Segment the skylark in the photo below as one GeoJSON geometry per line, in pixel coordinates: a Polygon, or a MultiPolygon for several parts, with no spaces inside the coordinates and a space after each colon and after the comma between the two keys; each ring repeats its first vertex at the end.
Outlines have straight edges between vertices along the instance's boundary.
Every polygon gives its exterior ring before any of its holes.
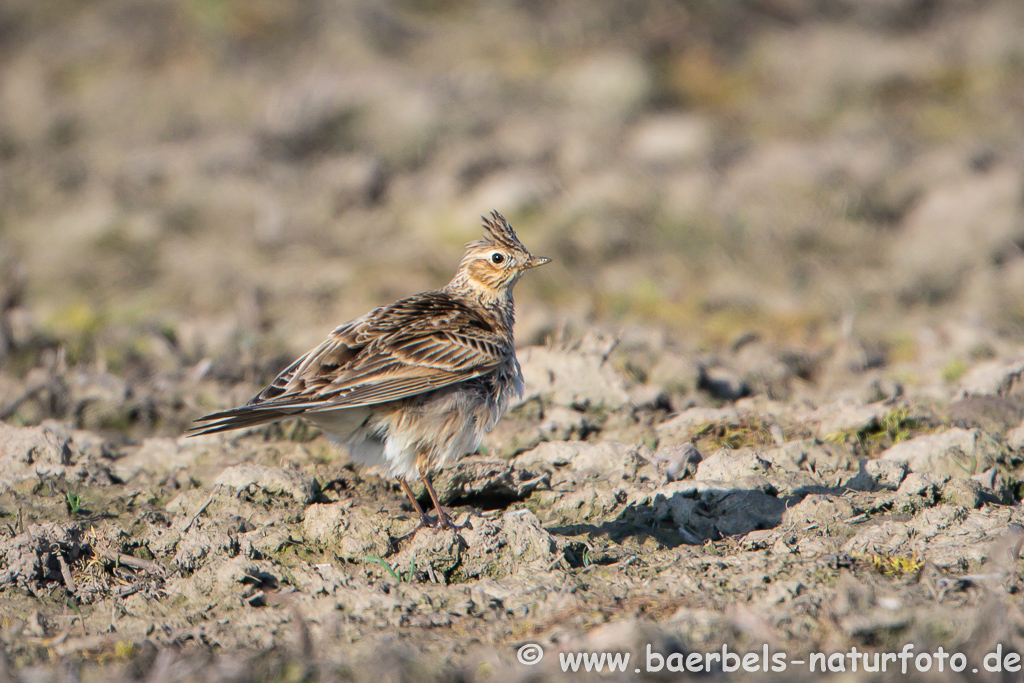
{"type": "Polygon", "coordinates": [[[376,309],[335,329],[324,342],[298,359],[244,406],[208,415],[196,421],[206,423],[188,431],[194,435],[244,428],[298,415],[308,419],[349,449],[353,460],[396,478],[421,518],[421,526],[454,527],[431,485],[430,470],[450,466],[477,448],[483,435],[494,427],[514,397],[522,396],[523,380],[513,341],[514,310],[513,287],[524,272],[551,260],[531,255],[503,216],[494,211],[484,222],[485,239],[469,243],[454,278],[441,289],[421,293],[376,309]],[[406,482],[413,474],[421,477],[437,512],[437,523],[426,515],[406,482]]]}

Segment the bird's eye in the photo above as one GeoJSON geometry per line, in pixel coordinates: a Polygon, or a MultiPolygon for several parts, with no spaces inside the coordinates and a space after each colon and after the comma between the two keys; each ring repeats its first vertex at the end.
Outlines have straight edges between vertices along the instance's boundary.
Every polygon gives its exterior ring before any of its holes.
{"type": "Polygon", "coordinates": [[[491,259],[493,263],[498,264],[502,263],[505,259],[505,255],[495,252],[497,253],[492,254],[491,259]]]}

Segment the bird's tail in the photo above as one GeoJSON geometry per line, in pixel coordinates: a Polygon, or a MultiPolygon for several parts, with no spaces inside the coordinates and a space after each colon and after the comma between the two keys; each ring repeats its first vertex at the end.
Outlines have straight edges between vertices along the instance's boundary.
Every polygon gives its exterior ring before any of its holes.
{"type": "Polygon", "coordinates": [[[196,436],[221,432],[245,428],[267,423],[291,416],[294,412],[277,409],[263,409],[251,406],[246,406],[238,408],[211,414],[195,420],[202,424],[186,431],[186,436],[196,436]]]}

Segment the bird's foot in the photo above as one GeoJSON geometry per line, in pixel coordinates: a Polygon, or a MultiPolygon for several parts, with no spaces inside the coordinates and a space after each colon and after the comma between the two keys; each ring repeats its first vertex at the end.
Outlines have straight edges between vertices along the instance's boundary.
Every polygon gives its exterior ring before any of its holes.
{"type": "Polygon", "coordinates": [[[421,472],[421,477],[423,481],[437,513],[438,523],[441,529],[450,530],[460,530],[466,528],[472,528],[467,517],[466,524],[458,525],[453,522],[447,510],[440,504],[439,499],[434,489],[429,476],[425,472],[421,472]]]}
{"type": "Polygon", "coordinates": [[[439,528],[439,522],[424,513],[421,513],[420,520],[418,524],[410,531],[396,538],[395,541],[402,542],[412,537],[423,528],[432,528],[436,534],[439,528]]]}
{"type": "Polygon", "coordinates": [[[473,529],[468,516],[464,524],[456,524],[446,509],[442,507],[437,507],[437,522],[440,529],[452,530],[473,529]]]}

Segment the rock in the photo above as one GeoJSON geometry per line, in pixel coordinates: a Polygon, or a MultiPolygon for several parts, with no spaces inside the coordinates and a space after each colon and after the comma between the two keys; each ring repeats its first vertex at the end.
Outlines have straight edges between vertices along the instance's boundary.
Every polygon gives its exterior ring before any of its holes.
{"type": "Polygon", "coordinates": [[[995,496],[987,492],[980,483],[972,479],[961,479],[957,478],[947,481],[941,488],[941,501],[971,509],[980,508],[987,500],[996,501],[995,496]]]}
{"type": "Polygon", "coordinates": [[[905,478],[897,491],[897,500],[901,500],[905,508],[909,504],[910,509],[914,510],[921,505],[929,506],[933,505],[939,500],[941,488],[951,477],[930,472],[910,472],[905,478]]]}
{"type": "Polygon", "coordinates": [[[1011,393],[1020,383],[1024,375],[1024,359],[1016,359],[1009,362],[1002,360],[995,360],[981,363],[971,369],[960,379],[956,398],[961,399],[971,396],[1001,396],[1011,393]]]}
{"type": "Polygon", "coordinates": [[[786,510],[781,523],[794,525],[798,528],[811,526],[829,529],[854,517],[862,512],[847,499],[840,496],[811,494],[807,496],[800,502],[786,510]]]}
{"type": "Polygon", "coordinates": [[[668,481],[674,481],[689,476],[694,477],[703,458],[698,449],[692,443],[657,449],[651,459],[662,473],[664,473],[668,481]]]}
{"type": "Polygon", "coordinates": [[[310,476],[297,472],[280,468],[255,465],[238,465],[225,469],[214,481],[214,485],[222,485],[237,491],[238,496],[244,493],[252,494],[256,490],[272,495],[286,494],[300,504],[307,505],[315,500],[319,487],[316,481],[310,476]]]}
{"type": "Polygon", "coordinates": [[[822,406],[809,414],[802,421],[810,425],[817,425],[815,432],[820,438],[825,438],[833,434],[865,432],[878,426],[880,419],[893,409],[882,402],[872,403],[866,405],[850,399],[846,399],[822,406]]]}
{"type": "Polygon", "coordinates": [[[699,390],[705,391],[714,398],[730,401],[735,401],[751,394],[751,389],[744,379],[727,369],[719,367],[700,367],[696,387],[699,390]]]}
{"type": "Polygon", "coordinates": [[[928,472],[966,479],[998,464],[1000,457],[998,444],[977,429],[968,430],[956,428],[940,433],[924,435],[896,444],[882,453],[878,458],[890,461],[905,463],[911,472],[922,473],[928,472]]]}
{"type": "Polygon", "coordinates": [[[701,461],[694,478],[698,481],[721,481],[725,482],[735,479],[750,476],[765,476],[774,470],[773,463],[765,459],[758,453],[748,449],[735,450],[727,449],[720,449],[708,457],[701,461]]]}
{"type": "MultiPolygon", "coordinates": [[[[525,499],[535,490],[550,486],[550,475],[537,473],[517,466],[506,460],[470,456],[464,459],[456,466],[444,469],[432,475],[432,483],[441,503],[448,504],[459,500],[478,497],[496,498],[511,501],[525,499]]],[[[414,493],[421,498],[428,495],[421,479],[409,484],[414,493]]]]}
{"type": "Polygon", "coordinates": [[[761,478],[768,484],[773,492],[783,495],[803,495],[813,492],[822,492],[826,487],[821,479],[806,472],[797,471],[795,467],[789,471],[780,466],[781,464],[767,458],[767,452],[757,452],[750,449],[720,449],[699,464],[695,477],[696,481],[710,486],[712,482],[723,488],[734,481],[761,478]]]}
{"type": "Polygon", "coordinates": [[[1003,482],[998,470],[994,467],[971,477],[972,480],[980,484],[982,488],[988,491],[1002,493],[1004,488],[1003,482]]]}
{"type": "Polygon", "coordinates": [[[861,459],[860,464],[860,470],[846,485],[851,489],[860,491],[897,490],[907,476],[908,468],[905,462],[890,460],[873,460],[861,459]]]}
{"type": "Polygon", "coordinates": [[[1007,446],[1015,451],[1020,451],[1024,450],[1024,421],[1020,425],[1006,433],[1006,442],[1007,446]]]}

